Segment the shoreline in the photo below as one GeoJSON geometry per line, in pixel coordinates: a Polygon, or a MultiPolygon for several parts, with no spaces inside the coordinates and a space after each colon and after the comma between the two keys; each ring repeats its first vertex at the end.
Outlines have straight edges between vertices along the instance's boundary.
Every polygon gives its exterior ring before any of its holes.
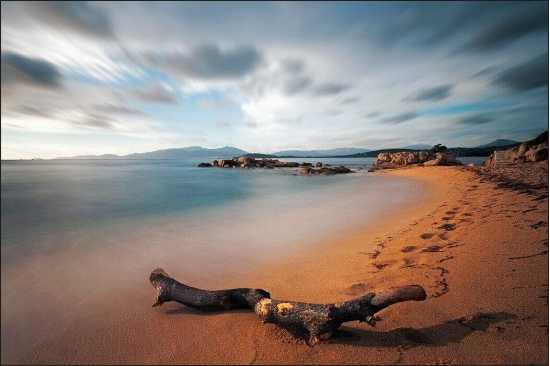
{"type": "Polygon", "coordinates": [[[532,197],[499,188],[465,168],[445,167],[424,167],[374,173],[414,180],[423,185],[425,194],[415,202],[387,213],[363,226],[337,237],[329,236],[314,244],[293,249],[287,258],[263,264],[254,271],[241,273],[215,281],[218,288],[238,286],[263,287],[275,298],[314,302],[332,302],[350,299],[373,290],[413,283],[422,284],[428,293],[427,301],[397,304],[381,313],[382,321],[374,328],[356,322],[344,324],[334,338],[311,349],[272,324],[263,325],[253,313],[244,311],[206,314],[171,303],[155,309],[150,308],[154,293],[145,276],[135,303],[127,303],[124,295],[136,289],[128,289],[109,301],[112,312],[106,311],[102,319],[88,318],[66,330],[60,339],[45,340],[29,358],[18,362],[118,363],[123,362],[169,363],[442,363],[546,363],[548,355],[548,322],[547,311],[548,291],[547,222],[533,227],[548,216],[547,199],[534,201],[532,197]]]}

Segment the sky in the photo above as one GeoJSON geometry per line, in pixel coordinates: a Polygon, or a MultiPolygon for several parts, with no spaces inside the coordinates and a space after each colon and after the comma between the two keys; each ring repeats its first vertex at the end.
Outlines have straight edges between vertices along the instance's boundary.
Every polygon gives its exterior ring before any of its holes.
{"type": "Polygon", "coordinates": [[[548,128],[548,2],[507,2],[307,2],[201,2],[1,2],[1,159],[40,158],[88,154],[123,154],[186,146],[220,147],[233,146],[252,152],[271,153],[279,150],[354,147],[371,149],[441,143],[450,146],[475,146],[500,138],[527,140],[548,128]]]}

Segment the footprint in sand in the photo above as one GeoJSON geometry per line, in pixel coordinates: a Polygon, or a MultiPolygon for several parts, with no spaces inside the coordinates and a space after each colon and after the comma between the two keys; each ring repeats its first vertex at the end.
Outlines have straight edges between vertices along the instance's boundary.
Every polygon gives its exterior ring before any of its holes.
{"type": "Polygon", "coordinates": [[[384,268],[389,266],[395,263],[396,261],[394,260],[389,261],[376,263],[371,264],[375,267],[375,268],[379,270],[379,271],[384,269],[384,268]]]}
{"type": "Polygon", "coordinates": [[[449,216],[445,216],[441,218],[441,220],[448,221],[453,219],[455,217],[449,216]]]}
{"type": "Polygon", "coordinates": [[[448,236],[447,233],[443,232],[443,233],[438,234],[438,237],[443,240],[448,240],[448,236]]]}
{"type": "Polygon", "coordinates": [[[425,240],[432,238],[435,235],[432,233],[424,233],[420,235],[420,239],[421,238],[425,240]]]}
{"type": "Polygon", "coordinates": [[[423,249],[422,252],[441,252],[442,247],[438,245],[432,245],[423,249]]]}
{"type": "Polygon", "coordinates": [[[456,213],[456,211],[446,211],[445,214],[448,215],[455,215],[456,213]]]}
{"type": "Polygon", "coordinates": [[[416,250],[416,247],[414,246],[406,246],[402,248],[401,247],[401,252],[406,253],[412,252],[412,251],[416,250]]]}
{"type": "Polygon", "coordinates": [[[547,225],[547,223],[543,221],[539,221],[535,223],[529,226],[534,229],[538,229],[539,228],[547,225]]]}
{"type": "Polygon", "coordinates": [[[368,288],[369,288],[367,284],[365,283],[359,282],[361,283],[356,283],[351,285],[347,290],[349,291],[345,292],[350,295],[358,295],[367,292],[368,288]]]}
{"type": "Polygon", "coordinates": [[[404,258],[403,261],[403,266],[401,268],[415,267],[416,265],[416,264],[413,259],[408,258],[404,258]]]}
{"type": "Polygon", "coordinates": [[[456,226],[455,224],[447,223],[438,227],[439,229],[443,229],[447,231],[450,231],[455,230],[456,226]]]}

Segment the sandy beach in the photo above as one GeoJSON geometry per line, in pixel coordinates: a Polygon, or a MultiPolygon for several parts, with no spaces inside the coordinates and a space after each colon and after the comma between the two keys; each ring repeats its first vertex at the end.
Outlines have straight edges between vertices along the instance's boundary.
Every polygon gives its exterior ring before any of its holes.
{"type": "MultiPolygon", "coordinates": [[[[3,362],[76,363],[311,363],[500,364],[545,364],[548,358],[548,206],[547,189],[532,189],[504,186],[465,167],[425,167],[386,171],[374,174],[397,176],[415,180],[424,185],[424,192],[414,205],[403,207],[355,231],[336,237],[328,237],[314,245],[292,250],[284,260],[274,260],[253,271],[215,279],[206,276],[190,285],[204,288],[259,287],[269,290],[273,298],[313,302],[334,302],[350,299],[368,292],[406,284],[421,284],[429,294],[426,301],[397,304],[380,313],[382,320],[373,328],[364,323],[346,323],[334,337],[311,348],[273,325],[261,323],[254,313],[247,311],[202,313],[172,302],[153,309],[154,292],[147,280],[148,273],[143,273],[143,286],[136,289],[126,289],[109,298],[86,304],[91,309],[98,305],[105,309],[102,315],[83,316],[63,332],[62,338],[46,339],[23,359],[3,359],[3,362]],[[139,301],[127,302],[126,297],[136,298],[137,291],[139,301]]],[[[188,278],[183,268],[164,268],[169,273],[184,283],[188,278]]]]}

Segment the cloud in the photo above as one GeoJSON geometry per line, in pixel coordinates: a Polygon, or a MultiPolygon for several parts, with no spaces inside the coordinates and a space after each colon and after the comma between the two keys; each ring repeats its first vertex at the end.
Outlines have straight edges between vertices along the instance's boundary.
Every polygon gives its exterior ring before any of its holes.
{"type": "Polygon", "coordinates": [[[377,111],[373,111],[375,112],[369,112],[364,115],[365,118],[370,119],[377,117],[381,115],[381,113],[377,111]]]}
{"type": "Polygon", "coordinates": [[[445,99],[450,96],[453,85],[449,84],[428,88],[421,90],[415,94],[402,100],[409,102],[420,101],[439,101],[445,99]]]}
{"type": "Polygon", "coordinates": [[[328,82],[329,83],[324,83],[315,87],[314,90],[314,95],[321,96],[337,95],[351,88],[350,87],[350,86],[342,83],[328,82]]]}
{"type": "Polygon", "coordinates": [[[493,121],[493,118],[487,115],[471,115],[461,118],[459,121],[459,123],[467,125],[479,125],[488,123],[493,121]]]}
{"type": "Polygon", "coordinates": [[[84,35],[102,38],[113,38],[114,34],[111,22],[106,12],[95,4],[82,1],[27,1],[9,5],[15,10],[14,15],[18,13],[30,16],[32,20],[62,31],[76,32],[84,35]]]}
{"type": "Polygon", "coordinates": [[[351,96],[353,97],[347,97],[340,101],[340,104],[344,104],[342,105],[348,104],[352,104],[357,102],[361,99],[360,98],[356,96],[351,96]]]}
{"type": "Polygon", "coordinates": [[[115,125],[113,124],[113,120],[109,117],[99,114],[91,113],[83,118],[80,118],[70,121],[74,124],[83,126],[87,127],[103,129],[111,130],[115,129],[115,125]]]}
{"type": "Polygon", "coordinates": [[[382,123],[398,124],[414,119],[418,117],[418,114],[415,112],[406,112],[404,113],[381,119],[382,123]]]}
{"type": "Polygon", "coordinates": [[[1,57],[1,73],[2,87],[22,83],[51,88],[56,88],[60,86],[62,76],[58,68],[51,63],[41,59],[31,58],[12,52],[2,52],[1,57]]]}
{"type": "Polygon", "coordinates": [[[39,117],[44,118],[50,118],[54,115],[54,111],[50,109],[46,108],[40,108],[35,106],[27,105],[19,105],[10,110],[6,111],[6,113],[11,114],[15,113],[16,114],[39,117]]]}
{"type": "Polygon", "coordinates": [[[310,87],[312,84],[311,78],[304,76],[302,77],[298,76],[290,79],[286,81],[283,87],[283,91],[288,95],[294,95],[303,91],[310,87]]]}
{"type": "Polygon", "coordinates": [[[520,12],[511,12],[505,17],[500,17],[497,21],[481,30],[469,41],[461,48],[466,51],[484,51],[506,46],[513,41],[535,32],[545,32],[548,28],[548,6],[547,2],[537,2],[533,3],[529,2],[526,11],[520,12]]]}
{"type": "Polygon", "coordinates": [[[299,74],[303,72],[305,68],[305,64],[303,61],[295,59],[288,59],[283,61],[283,66],[286,71],[292,74],[299,74]]]}
{"type": "Polygon", "coordinates": [[[548,53],[544,53],[526,62],[503,71],[499,73],[493,81],[494,85],[502,86],[515,91],[526,91],[548,85],[548,53]]]}
{"type": "Polygon", "coordinates": [[[343,112],[342,110],[336,109],[331,109],[331,110],[326,111],[327,115],[332,116],[337,116],[342,114],[343,112]]]}
{"type": "Polygon", "coordinates": [[[170,71],[185,77],[203,80],[228,79],[236,79],[241,78],[255,70],[260,64],[262,60],[262,55],[255,47],[249,46],[242,46],[230,49],[222,49],[216,45],[210,44],[204,44],[193,48],[189,53],[159,53],[147,55],[147,58],[153,67],[165,68],[170,71]]]}
{"type": "Polygon", "coordinates": [[[113,114],[126,115],[147,115],[144,112],[137,109],[130,108],[123,106],[111,104],[103,104],[101,105],[97,105],[93,107],[93,109],[101,113],[113,114]]]}
{"type": "Polygon", "coordinates": [[[142,89],[138,89],[133,91],[133,95],[139,99],[146,102],[173,104],[177,104],[177,97],[174,90],[170,87],[162,83],[156,83],[146,87],[142,89]]]}

